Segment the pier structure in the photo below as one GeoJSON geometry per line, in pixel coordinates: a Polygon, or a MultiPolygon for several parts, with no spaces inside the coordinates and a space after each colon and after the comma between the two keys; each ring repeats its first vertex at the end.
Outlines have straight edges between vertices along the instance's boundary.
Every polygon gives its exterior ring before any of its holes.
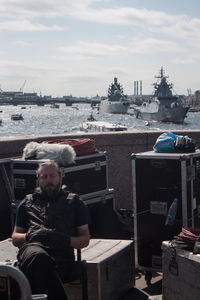
{"type": "Polygon", "coordinates": [[[0,93],[0,105],[35,105],[42,106],[48,104],[64,103],[66,106],[70,106],[74,103],[91,103],[91,102],[88,98],[84,97],[63,96],[62,97],[42,96],[37,95],[37,93],[32,93],[12,92],[2,92],[4,93],[0,93]]]}

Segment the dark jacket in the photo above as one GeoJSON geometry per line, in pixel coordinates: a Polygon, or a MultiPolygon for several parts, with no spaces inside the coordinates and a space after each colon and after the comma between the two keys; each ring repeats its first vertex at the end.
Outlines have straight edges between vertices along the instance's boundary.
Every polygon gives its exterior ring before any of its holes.
{"type": "MultiPolygon", "coordinates": [[[[56,196],[52,200],[42,195],[41,192],[36,192],[30,195],[27,195],[25,203],[28,219],[29,224],[28,225],[29,230],[36,230],[44,227],[49,229],[53,229],[64,237],[76,236],[75,217],[75,201],[79,197],[75,194],[70,193],[63,190],[60,190],[56,196]]],[[[55,252],[55,256],[64,256],[74,258],[74,252],[72,248],[66,243],[59,243],[56,239],[52,246],[52,241],[48,245],[48,239],[45,245],[51,248],[55,252]],[[66,247],[62,245],[66,245],[66,247]]]]}

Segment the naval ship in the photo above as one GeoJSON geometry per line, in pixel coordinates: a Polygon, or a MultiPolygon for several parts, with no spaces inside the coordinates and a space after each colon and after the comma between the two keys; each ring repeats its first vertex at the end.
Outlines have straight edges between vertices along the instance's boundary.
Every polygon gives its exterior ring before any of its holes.
{"type": "Polygon", "coordinates": [[[124,114],[126,114],[128,110],[129,106],[129,102],[126,96],[124,95],[122,86],[118,82],[118,80],[115,76],[114,81],[115,82],[111,84],[108,89],[108,97],[100,102],[99,111],[101,113],[124,114]]]}
{"type": "Polygon", "coordinates": [[[168,83],[167,80],[168,76],[165,77],[163,67],[161,67],[160,74],[154,78],[157,78],[161,81],[153,84],[155,89],[154,95],[145,102],[143,104],[140,108],[135,108],[134,111],[136,118],[140,118],[148,121],[152,121],[169,122],[182,124],[183,123],[189,109],[189,106],[184,106],[180,98],[176,95],[172,95],[172,89],[173,85],[168,83]]]}

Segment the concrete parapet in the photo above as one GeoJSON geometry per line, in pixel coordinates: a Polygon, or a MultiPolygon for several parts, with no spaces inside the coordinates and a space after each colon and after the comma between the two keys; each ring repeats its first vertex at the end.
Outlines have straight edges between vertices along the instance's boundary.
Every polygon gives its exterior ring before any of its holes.
{"type": "MultiPolygon", "coordinates": [[[[47,140],[62,139],[85,138],[91,138],[95,140],[97,149],[104,151],[107,151],[108,161],[108,176],[109,188],[114,188],[115,194],[116,207],[119,208],[132,209],[132,177],[131,154],[141,152],[152,150],[154,144],[158,136],[165,131],[135,131],[116,132],[94,133],[71,134],[51,135],[23,136],[13,137],[4,137],[0,138],[0,158],[17,157],[21,156],[24,148],[26,144],[32,141],[41,142],[47,140]]],[[[179,135],[187,135],[195,140],[197,147],[200,145],[200,131],[195,130],[193,131],[179,131],[173,132],[179,135]]]]}

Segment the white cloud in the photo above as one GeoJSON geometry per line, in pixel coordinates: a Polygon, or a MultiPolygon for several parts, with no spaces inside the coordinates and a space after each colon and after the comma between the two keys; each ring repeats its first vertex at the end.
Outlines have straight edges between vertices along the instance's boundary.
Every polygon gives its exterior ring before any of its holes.
{"type": "Polygon", "coordinates": [[[30,47],[32,44],[28,42],[21,40],[19,40],[15,42],[15,44],[23,47],[30,47]]]}
{"type": "Polygon", "coordinates": [[[21,31],[43,31],[52,30],[56,31],[58,30],[62,30],[61,27],[60,27],[56,25],[48,26],[40,24],[34,24],[32,23],[28,20],[16,20],[14,21],[8,21],[0,22],[0,30],[4,30],[21,31]]]}
{"type": "Polygon", "coordinates": [[[69,0],[47,0],[43,1],[39,0],[0,0],[0,16],[4,17],[15,18],[27,18],[42,17],[49,18],[59,16],[65,16],[76,10],[81,10],[88,6],[88,5],[95,1],[87,0],[77,0],[73,1],[69,0]]]}
{"type": "MultiPolygon", "coordinates": [[[[116,0],[42,0],[0,0],[0,23],[1,49],[0,74],[3,81],[14,83],[14,77],[18,85],[26,79],[33,87],[41,86],[43,91],[44,87],[51,95],[51,89],[57,89],[62,95],[67,83],[70,89],[73,82],[75,92],[83,95],[83,91],[97,90],[105,84],[106,80],[110,81],[110,77],[121,75],[124,82],[140,78],[149,78],[149,73],[153,74],[162,60],[168,69],[170,66],[177,67],[180,63],[185,70],[187,65],[191,69],[195,66],[197,70],[200,59],[200,18],[193,18],[186,14],[169,14],[163,11],[134,8],[134,1],[124,1],[130,3],[130,7],[123,6],[123,1],[116,0]],[[97,81],[91,86],[89,82],[92,77],[97,81]],[[33,42],[35,47],[26,48],[33,42]],[[87,84],[81,84],[84,79],[88,80],[87,84]],[[16,45],[21,46],[19,52],[19,47],[14,51],[16,45]],[[68,35],[64,30],[69,28],[68,35]],[[145,66],[142,70],[143,60],[145,66]],[[38,34],[45,31],[45,34],[38,34]]],[[[185,71],[191,82],[193,75],[185,71]]]]}
{"type": "MultiPolygon", "coordinates": [[[[179,40],[184,39],[186,42],[191,43],[191,41],[200,41],[200,19],[196,19],[180,18],[182,19],[178,20],[169,26],[164,25],[164,26],[159,27],[151,28],[152,32],[158,32],[169,36],[174,38],[178,38],[179,40]]],[[[195,44],[198,48],[200,46],[199,42],[195,44]]]]}
{"type": "Polygon", "coordinates": [[[92,43],[82,41],[78,41],[75,45],[71,46],[67,46],[59,47],[58,50],[65,53],[65,54],[69,54],[81,56],[85,57],[85,56],[89,57],[104,56],[110,56],[126,54],[127,50],[129,50],[125,47],[118,45],[112,45],[97,43],[92,43]]]}
{"type": "Polygon", "coordinates": [[[99,43],[92,43],[82,41],[78,41],[76,44],[68,46],[59,47],[57,50],[62,52],[67,55],[77,56],[85,58],[85,57],[112,56],[112,57],[117,56],[125,56],[136,53],[139,54],[147,54],[163,52],[173,52],[171,53],[178,52],[176,53],[184,52],[184,49],[179,46],[176,42],[152,38],[147,38],[139,40],[138,39],[126,46],[116,45],[111,45],[99,43]]]}
{"type": "Polygon", "coordinates": [[[152,25],[157,26],[173,23],[178,16],[169,15],[163,12],[156,11],[144,9],[138,9],[130,7],[119,7],[121,8],[109,9],[102,9],[98,10],[87,8],[82,11],[80,10],[74,10],[71,14],[75,17],[79,19],[107,24],[118,24],[140,26],[152,25]]]}
{"type": "Polygon", "coordinates": [[[121,40],[125,40],[126,38],[126,36],[121,34],[117,34],[116,37],[117,38],[121,40]]]}
{"type": "Polygon", "coordinates": [[[186,65],[190,65],[194,63],[194,60],[191,58],[177,58],[172,61],[176,64],[186,65]]]}
{"type": "Polygon", "coordinates": [[[48,0],[44,1],[36,0],[0,0],[0,17],[8,18],[7,23],[5,20],[0,23],[0,28],[10,30],[24,30],[25,27],[28,30],[61,30],[61,27],[56,25],[49,26],[40,24],[31,23],[29,19],[34,18],[43,18],[43,23],[45,23],[45,19],[56,17],[65,17],[70,16],[79,20],[83,20],[87,22],[93,22],[101,24],[120,25],[144,28],[146,32],[160,32],[172,37],[189,39],[200,38],[200,19],[196,18],[189,18],[185,15],[175,14],[171,15],[164,12],[144,9],[139,9],[132,7],[122,7],[94,9],[94,5],[97,0],[78,0],[74,1],[68,0],[48,0]],[[22,19],[22,23],[13,20],[22,19]]]}
{"type": "Polygon", "coordinates": [[[180,47],[177,43],[169,40],[164,40],[156,38],[148,38],[141,40],[137,40],[132,43],[132,52],[135,53],[145,54],[146,53],[150,54],[151,53],[168,52],[172,52],[172,53],[176,52],[178,53],[186,51],[183,49],[185,48],[180,47]]]}

